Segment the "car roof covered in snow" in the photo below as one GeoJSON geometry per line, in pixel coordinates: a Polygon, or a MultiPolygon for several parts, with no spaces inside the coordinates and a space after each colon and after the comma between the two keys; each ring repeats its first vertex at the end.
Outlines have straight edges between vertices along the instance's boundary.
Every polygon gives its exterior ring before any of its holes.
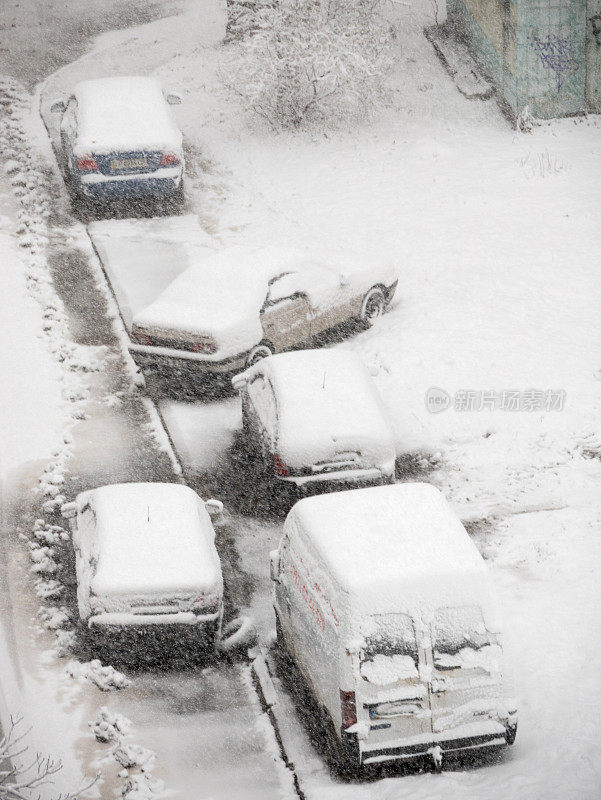
{"type": "Polygon", "coordinates": [[[213,540],[214,534],[210,518],[200,499],[191,488],[178,484],[146,483],[129,483],[104,486],[78,495],[78,526],[85,523],[85,513],[93,513],[97,558],[97,568],[92,583],[92,591],[97,594],[131,594],[164,591],[219,591],[222,581],[220,564],[213,540]]]}
{"type": "Polygon", "coordinates": [[[383,443],[387,446],[389,459],[394,460],[393,432],[381,399],[367,368],[358,356],[350,350],[322,348],[281,353],[262,360],[245,372],[244,376],[251,379],[257,374],[262,374],[269,378],[275,392],[278,412],[278,454],[291,464],[307,464],[325,460],[349,449],[364,448],[383,443]]]}
{"type": "Polygon", "coordinates": [[[321,565],[326,568],[340,588],[350,595],[352,608],[366,614],[405,612],[413,615],[440,606],[475,604],[490,608],[490,590],[488,576],[484,561],[459,520],[440,491],[428,483],[406,483],[389,486],[360,489],[311,497],[298,501],[288,517],[307,533],[321,565]]]}
{"type": "Polygon", "coordinates": [[[161,86],[152,78],[140,76],[126,76],[86,80],[77,84],[73,90],[78,104],[78,134],[76,146],[78,151],[95,153],[112,152],[130,152],[145,150],[180,151],[183,138],[174,120],[169,106],[163,96],[161,86]]]}

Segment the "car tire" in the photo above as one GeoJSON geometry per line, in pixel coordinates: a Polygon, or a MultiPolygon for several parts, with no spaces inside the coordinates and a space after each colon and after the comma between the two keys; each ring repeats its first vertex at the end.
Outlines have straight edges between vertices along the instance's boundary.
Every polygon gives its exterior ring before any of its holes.
{"type": "Polygon", "coordinates": [[[273,346],[270,343],[262,342],[254,347],[249,353],[246,360],[246,369],[252,366],[262,359],[270,356],[274,354],[273,346]]]}
{"type": "Polygon", "coordinates": [[[360,315],[360,320],[366,328],[370,328],[383,314],[387,305],[386,297],[384,291],[379,287],[374,287],[368,291],[363,300],[360,315]]]}
{"type": "Polygon", "coordinates": [[[514,725],[510,725],[506,727],[506,739],[507,745],[513,745],[515,741],[517,733],[517,723],[514,725]]]}
{"type": "Polygon", "coordinates": [[[325,730],[326,759],[332,771],[341,778],[348,780],[356,779],[360,775],[361,769],[360,751],[357,739],[347,734],[342,742],[336,734],[334,725],[326,709],[322,709],[322,718],[325,730]]]}

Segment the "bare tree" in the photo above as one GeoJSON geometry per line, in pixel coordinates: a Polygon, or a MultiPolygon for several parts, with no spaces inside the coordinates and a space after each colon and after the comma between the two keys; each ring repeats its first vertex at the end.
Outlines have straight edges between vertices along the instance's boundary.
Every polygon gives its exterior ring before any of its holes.
{"type": "MultiPolygon", "coordinates": [[[[53,778],[62,768],[62,761],[37,753],[33,756],[28,756],[29,748],[25,742],[29,733],[29,729],[21,730],[22,718],[11,718],[10,728],[7,734],[0,739],[0,799],[5,800],[41,800],[40,788],[53,783],[53,778]]],[[[76,800],[79,794],[92,786],[96,782],[97,776],[75,793],[62,793],[56,796],[55,800],[76,800]]]]}

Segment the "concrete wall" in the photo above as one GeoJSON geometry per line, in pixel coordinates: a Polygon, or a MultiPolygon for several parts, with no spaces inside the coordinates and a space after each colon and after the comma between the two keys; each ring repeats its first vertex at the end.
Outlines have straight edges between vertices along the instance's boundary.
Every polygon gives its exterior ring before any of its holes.
{"type": "Polygon", "coordinates": [[[527,105],[534,115],[545,118],[586,111],[586,0],[448,0],[449,17],[468,41],[474,55],[484,71],[492,80],[512,113],[517,114],[527,105]]]}

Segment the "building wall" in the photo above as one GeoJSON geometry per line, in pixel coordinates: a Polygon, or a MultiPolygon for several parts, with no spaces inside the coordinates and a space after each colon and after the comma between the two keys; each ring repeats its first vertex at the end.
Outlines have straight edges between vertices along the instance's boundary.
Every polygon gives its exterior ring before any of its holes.
{"type": "Polygon", "coordinates": [[[517,84],[518,103],[521,107],[528,106],[534,115],[545,118],[583,112],[586,108],[585,92],[586,70],[585,42],[586,36],[586,0],[521,0],[518,7],[517,48],[518,57],[517,84]]]}
{"type": "Polygon", "coordinates": [[[449,17],[467,39],[474,55],[484,71],[492,80],[512,113],[516,115],[527,105],[535,116],[546,118],[581,112],[586,109],[586,37],[587,33],[586,0],[448,0],[449,17]]]}

